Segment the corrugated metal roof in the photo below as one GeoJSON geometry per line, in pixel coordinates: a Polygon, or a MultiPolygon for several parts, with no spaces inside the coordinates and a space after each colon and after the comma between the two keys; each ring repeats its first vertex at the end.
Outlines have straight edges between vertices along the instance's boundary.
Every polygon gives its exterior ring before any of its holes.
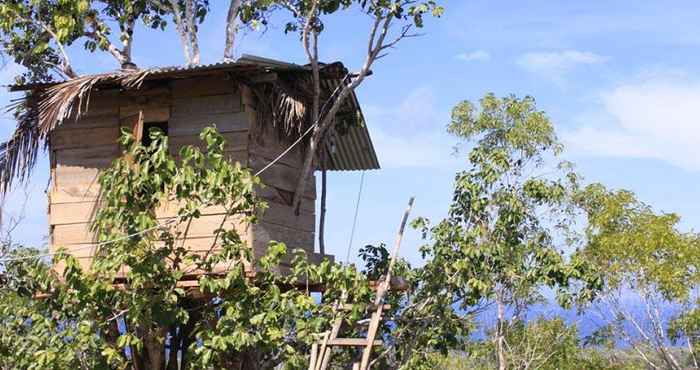
{"type": "MultiPolygon", "coordinates": [[[[329,170],[358,170],[379,169],[380,167],[375,150],[369,135],[362,111],[354,91],[349,98],[349,104],[360,119],[360,124],[351,126],[344,130],[342,135],[335,132],[333,139],[326,142],[326,150],[330,157],[329,170]]],[[[244,55],[236,61],[226,61],[203,65],[150,68],[146,80],[192,77],[213,72],[237,72],[241,73],[310,71],[308,67],[261,57],[249,55],[244,55]]],[[[334,78],[326,76],[322,82],[322,87],[332,92],[344,82],[341,78],[334,78]]],[[[60,83],[56,83],[11,86],[11,91],[40,89],[60,83]]],[[[324,66],[335,67],[339,70],[346,71],[341,63],[338,62],[324,66]]],[[[116,76],[124,71],[115,71],[116,76]]]]}

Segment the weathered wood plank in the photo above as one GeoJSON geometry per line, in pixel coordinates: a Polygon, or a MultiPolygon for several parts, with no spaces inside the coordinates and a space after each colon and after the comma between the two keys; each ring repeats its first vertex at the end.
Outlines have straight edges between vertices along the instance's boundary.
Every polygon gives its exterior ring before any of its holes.
{"type": "Polygon", "coordinates": [[[178,116],[172,115],[169,124],[169,136],[173,137],[177,136],[194,135],[199,135],[204,128],[208,127],[215,126],[219,132],[227,132],[247,130],[249,126],[248,117],[246,113],[222,113],[218,114],[208,114],[186,115],[178,116]]]}
{"type": "Polygon", "coordinates": [[[110,127],[88,128],[77,130],[55,130],[51,135],[51,148],[55,150],[64,149],[86,148],[109,145],[116,145],[119,135],[119,126],[112,126],[110,127]]]}
{"type": "MultiPolygon", "coordinates": [[[[226,143],[224,149],[226,151],[233,151],[246,150],[247,146],[248,138],[247,130],[242,130],[240,131],[235,131],[222,133],[226,143]]],[[[205,149],[206,145],[200,138],[198,133],[197,135],[174,136],[169,138],[169,147],[176,152],[183,146],[188,145],[192,145],[201,149],[205,149]]]]}
{"type": "Polygon", "coordinates": [[[169,121],[171,113],[170,110],[170,106],[166,105],[130,105],[126,106],[120,107],[120,116],[122,118],[138,114],[139,111],[143,112],[144,122],[165,122],[169,121]]]}
{"type": "MultiPolygon", "coordinates": [[[[264,184],[268,186],[273,186],[279,189],[294,192],[296,188],[297,182],[299,176],[300,170],[286,165],[282,163],[277,162],[270,167],[264,172],[260,176],[264,184]]],[[[256,157],[251,156],[248,163],[251,169],[255,172],[265,167],[265,166],[269,161],[256,157]]],[[[315,183],[315,175],[310,173],[305,192],[305,196],[307,196],[315,199],[316,195],[315,183]]]]}
{"type": "MultiPolygon", "coordinates": [[[[59,150],[55,160],[56,164],[54,181],[54,185],[51,194],[51,201],[55,203],[62,203],[81,202],[94,200],[99,194],[100,188],[97,180],[100,172],[111,165],[121,152],[116,147],[112,149],[113,156],[101,156],[101,151],[81,150],[59,150]]],[[[233,162],[239,162],[245,166],[247,159],[247,150],[238,150],[236,151],[228,151],[224,153],[227,159],[233,162]]],[[[172,155],[176,157],[180,148],[170,145],[172,155]]]]}
{"type": "MultiPolygon", "coordinates": [[[[261,163],[263,162],[268,163],[282,154],[292,144],[273,139],[272,140],[268,139],[261,141],[259,137],[250,140],[250,151],[252,156],[254,155],[261,163]]],[[[303,163],[302,145],[298,145],[281,157],[278,162],[291,167],[301,168],[303,163]]],[[[277,132],[270,132],[264,136],[277,136],[277,132]]]]}
{"type": "MultiPolygon", "coordinates": [[[[94,186],[81,189],[58,189],[50,192],[49,219],[49,224],[53,225],[90,222],[99,206],[96,199],[99,195],[99,184],[94,186]]],[[[308,231],[314,231],[315,219],[315,204],[309,199],[304,199],[300,206],[300,215],[296,215],[292,208],[288,205],[268,200],[268,208],[261,219],[267,222],[308,231]]],[[[176,203],[165,204],[157,211],[158,217],[169,217],[176,216],[181,206],[176,203]]],[[[227,213],[223,206],[210,206],[202,209],[202,215],[217,215],[227,213]]]]}
{"type": "Polygon", "coordinates": [[[81,224],[56,225],[51,227],[51,244],[52,248],[62,247],[67,245],[91,243],[93,240],[93,234],[90,230],[90,225],[86,223],[81,224]]]}
{"type": "MultiPolygon", "coordinates": [[[[215,238],[211,236],[207,237],[195,237],[184,239],[184,247],[194,253],[201,254],[211,251],[215,251],[219,249],[218,243],[219,245],[220,240],[215,244],[215,238]],[[212,249],[212,245],[216,246],[212,249]]],[[[91,242],[85,242],[87,243],[61,245],[67,252],[74,256],[81,258],[91,258],[94,254],[95,248],[91,242]]],[[[176,239],[175,244],[177,248],[183,243],[183,239],[176,239]]],[[[55,245],[54,250],[58,250],[58,245],[55,245]]],[[[163,242],[159,242],[161,247],[163,242]]]]}
{"type": "Polygon", "coordinates": [[[253,238],[252,242],[254,255],[257,258],[263,255],[267,249],[270,241],[275,241],[284,242],[287,246],[290,252],[294,249],[298,248],[303,249],[309,253],[314,252],[314,232],[298,230],[265,222],[264,221],[257,224],[251,225],[253,238]]]}
{"type": "Polygon", "coordinates": [[[313,212],[306,212],[300,211],[300,215],[296,215],[292,207],[273,202],[268,202],[268,208],[265,212],[262,217],[263,222],[305,231],[315,232],[315,216],[313,212]]]}
{"type": "Polygon", "coordinates": [[[112,145],[98,146],[92,148],[86,148],[64,149],[54,151],[55,163],[56,163],[54,185],[56,189],[68,190],[74,194],[80,194],[85,192],[82,188],[86,189],[90,186],[95,186],[101,170],[110,166],[113,160],[117,158],[121,152],[117,144],[112,145]]]}
{"type": "Polygon", "coordinates": [[[49,225],[67,224],[91,222],[99,208],[98,202],[82,202],[80,203],[51,203],[49,206],[49,225]]]}
{"type": "Polygon", "coordinates": [[[65,120],[62,124],[55,129],[55,132],[66,130],[94,128],[111,127],[119,127],[119,119],[118,114],[106,114],[104,115],[94,115],[87,117],[82,117],[78,120],[70,119],[65,120]]]}
{"type": "Polygon", "coordinates": [[[213,95],[178,98],[173,99],[172,106],[172,116],[175,117],[195,115],[206,114],[229,113],[234,113],[241,112],[242,108],[240,95],[235,94],[225,94],[221,95],[213,95]]]}
{"type": "Polygon", "coordinates": [[[175,98],[229,94],[235,94],[238,90],[237,84],[232,80],[228,78],[224,73],[220,75],[205,77],[198,77],[176,80],[175,80],[170,83],[173,98],[175,98]]]}
{"type": "Polygon", "coordinates": [[[120,94],[118,90],[109,90],[105,91],[95,91],[91,93],[87,99],[83,101],[82,109],[83,117],[91,117],[109,114],[118,114],[119,103],[120,99],[120,94]]]}
{"type": "Polygon", "coordinates": [[[95,202],[100,192],[100,188],[99,184],[95,184],[90,187],[73,186],[53,187],[49,195],[50,204],[74,203],[89,202],[95,202]]]}
{"type": "MultiPolygon", "coordinates": [[[[91,243],[94,239],[94,235],[90,230],[90,223],[76,223],[52,225],[52,243],[54,246],[91,243]]],[[[222,215],[205,215],[197,219],[194,219],[190,225],[187,234],[187,238],[213,237],[217,229],[222,227],[222,215]]],[[[242,238],[248,234],[247,225],[243,223],[238,219],[234,217],[230,217],[223,224],[223,229],[235,229],[242,238]]],[[[174,231],[178,231],[184,234],[187,226],[185,222],[181,222],[174,231]]]]}
{"type": "MultiPolygon", "coordinates": [[[[92,222],[96,213],[100,206],[98,202],[94,201],[86,201],[84,202],[62,203],[51,203],[49,207],[49,224],[54,225],[92,222]]],[[[181,207],[176,203],[170,203],[162,206],[156,211],[157,217],[163,219],[177,216],[181,207]]],[[[227,212],[224,206],[209,206],[201,209],[201,214],[206,216],[215,215],[222,215],[227,212]]]]}
{"type": "Polygon", "coordinates": [[[112,161],[121,155],[121,150],[118,144],[112,144],[83,148],[58,149],[54,152],[56,159],[57,167],[71,167],[94,168],[104,168],[110,165],[112,161]]]}
{"type": "MultiPolygon", "coordinates": [[[[257,187],[254,192],[260,197],[267,201],[274,202],[282,204],[287,204],[292,202],[288,198],[293,197],[293,193],[285,190],[287,199],[281,194],[280,190],[272,186],[267,186],[267,185],[263,187],[257,187]]],[[[315,206],[315,198],[313,192],[307,191],[303,198],[305,201],[302,202],[301,209],[311,213],[315,206]],[[306,208],[305,204],[309,204],[311,206],[306,208]],[[309,202],[304,202],[307,200],[309,202]]]]}

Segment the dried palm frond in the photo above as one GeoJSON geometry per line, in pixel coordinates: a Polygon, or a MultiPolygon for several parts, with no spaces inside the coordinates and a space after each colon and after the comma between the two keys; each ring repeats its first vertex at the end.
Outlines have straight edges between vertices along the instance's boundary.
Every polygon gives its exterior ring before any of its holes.
{"type": "Polygon", "coordinates": [[[22,182],[26,181],[34,166],[39,152],[40,143],[45,148],[50,134],[53,129],[70,119],[76,120],[89,110],[89,96],[95,85],[102,83],[113,83],[127,89],[139,88],[144,79],[150,74],[153,70],[143,70],[139,71],[122,71],[114,73],[93,75],[80,77],[50,86],[44,89],[28,93],[22,98],[14,102],[8,107],[8,111],[14,111],[17,122],[17,128],[9,140],[0,144],[0,196],[8,191],[14,180],[22,182]]]}
{"type": "Polygon", "coordinates": [[[257,121],[261,123],[263,129],[270,127],[276,128],[281,139],[295,140],[310,124],[310,87],[311,82],[308,78],[300,77],[296,78],[282,75],[275,83],[255,85],[252,89],[256,96],[257,116],[257,121]]]}
{"type": "Polygon", "coordinates": [[[30,107],[35,104],[35,100],[30,97],[24,98],[26,99],[15,102],[8,107],[8,111],[14,111],[18,122],[17,128],[10,139],[4,143],[0,143],[0,195],[7,193],[14,179],[24,182],[30,174],[36,162],[40,140],[38,127],[35,123],[37,110],[30,107]]]}
{"type": "MultiPolygon", "coordinates": [[[[313,91],[313,82],[310,74],[301,74],[297,72],[289,75],[280,74],[279,78],[272,84],[258,85],[253,88],[257,98],[258,122],[269,123],[264,126],[277,128],[280,138],[292,141],[308,129],[312,122],[311,110],[313,91]]],[[[333,98],[335,88],[332,84],[322,83],[320,101],[321,105],[333,98]]],[[[349,103],[345,103],[346,107],[340,110],[354,110],[349,103]]]]}

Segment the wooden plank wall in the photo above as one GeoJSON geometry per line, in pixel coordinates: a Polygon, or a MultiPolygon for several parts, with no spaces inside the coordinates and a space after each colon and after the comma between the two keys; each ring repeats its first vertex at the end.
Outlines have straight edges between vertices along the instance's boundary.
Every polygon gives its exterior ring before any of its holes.
{"type": "MultiPolygon", "coordinates": [[[[301,145],[298,145],[268,169],[260,176],[265,187],[258,189],[258,194],[267,202],[269,207],[263,215],[260,222],[252,226],[253,232],[253,238],[252,242],[254,254],[257,258],[264,253],[270,241],[283,241],[287,246],[289,252],[297,248],[304,249],[311,258],[318,259],[314,252],[315,234],[315,205],[316,193],[314,176],[311,174],[298,216],[290,205],[304,158],[301,145]]],[[[280,138],[276,129],[268,123],[256,122],[254,108],[244,92],[244,103],[250,103],[250,107],[246,106],[247,111],[254,113],[250,116],[251,124],[249,143],[249,166],[254,171],[258,171],[266,166],[288,148],[292,141],[280,138]]]]}
{"type": "MultiPolygon", "coordinates": [[[[89,267],[92,250],[84,247],[93,242],[94,237],[90,231],[90,225],[97,207],[97,196],[99,192],[98,176],[100,171],[108,166],[122,153],[117,143],[121,119],[142,111],[146,122],[157,122],[168,121],[171,153],[176,154],[183,145],[203,145],[199,139],[199,134],[204,127],[215,125],[227,140],[226,152],[231,159],[247,166],[248,115],[243,109],[240,92],[233,82],[220,76],[215,77],[178,80],[167,85],[134,92],[105,91],[92,93],[88,113],[76,122],[68,122],[54,131],[51,138],[52,184],[49,204],[49,222],[51,229],[51,247],[53,251],[60,246],[73,250],[85,267],[89,267]]],[[[221,224],[223,209],[210,208],[205,210],[202,217],[192,224],[186,243],[195,251],[208,251],[213,241],[213,231],[221,224]]],[[[242,238],[249,240],[250,229],[232,219],[229,224],[238,228],[242,238]]],[[[163,207],[159,213],[159,217],[170,217],[177,211],[177,207],[163,207]]]]}
{"type": "MultiPolygon", "coordinates": [[[[143,111],[144,122],[168,122],[171,153],[176,154],[183,145],[202,145],[198,135],[207,126],[215,125],[227,140],[227,155],[233,160],[257,172],[285,150],[291,142],[280,139],[275,129],[255,123],[255,108],[247,90],[239,88],[223,75],[176,80],[167,85],[155,86],[134,92],[105,91],[92,93],[89,112],[78,121],[66,123],[54,131],[51,138],[52,179],[53,185],[50,195],[49,220],[51,231],[51,248],[55,249],[60,246],[73,250],[83,266],[89,267],[92,248],[84,248],[93,242],[90,224],[97,208],[98,185],[97,180],[99,173],[121,154],[117,142],[122,119],[143,111]]],[[[266,186],[256,191],[268,202],[269,207],[257,225],[246,225],[236,220],[228,221],[229,226],[237,228],[242,238],[252,245],[255,257],[262,255],[271,240],[286,242],[290,250],[301,247],[314,259],[315,211],[315,182],[312,174],[298,216],[294,213],[290,204],[303,159],[301,148],[296,148],[260,176],[266,186]]],[[[193,250],[202,253],[212,247],[213,232],[221,223],[224,210],[213,208],[205,210],[202,217],[192,224],[185,244],[193,250]]],[[[158,217],[172,216],[178,207],[163,207],[158,217]]]]}

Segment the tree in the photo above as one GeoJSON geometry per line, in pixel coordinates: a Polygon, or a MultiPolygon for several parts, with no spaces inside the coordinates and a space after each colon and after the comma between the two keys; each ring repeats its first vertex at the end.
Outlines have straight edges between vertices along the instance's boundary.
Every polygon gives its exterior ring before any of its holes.
{"type": "MultiPolygon", "coordinates": [[[[509,368],[506,354],[508,329],[515,322],[523,320],[526,308],[537,300],[542,286],[559,288],[561,303],[567,305],[573,297],[566,291],[576,282],[582,283],[579,299],[590,298],[598,287],[598,282],[592,278],[584,261],[575,257],[567,261],[560,250],[566,245],[556,245],[558,232],[567,230],[571,209],[570,196],[577,187],[577,177],[572,171],[560,176],[534,173],[543,169],[547,157],[556,157],[562,148],[556,139],[552,124],[543,112],[536,110],[534,100],[529,97],[521,99],[511,96],[501,99],[489,94],[481,100],[479,111],[468,101],[458,104],[453,110],[449,131],[460,138],[470,140],[472,145],[468,158],[472,168],[456,175],[453,202],[449,208],[448,217],[432,227],[427,220],[419,219],[416,224],[433,243],[423,248],[422,253],[431,257],[421,273],[423,282],[436,282],[453,290],[454,303],[465,309],[481,303],[497,305],[497,321],[493,336],[499,369],[509,368]],[[514,316],[510,320],[506,318],[508,308],[514,316]]],[[[566,170],[566,165],[560,165],[559,170],[566,170]]]]}
{"type": "Polygon", "coordinates": [[[209,0],[148,0],[153,4],[162,12],[166,14],[170,14],[173,18],[176,30],[180,38],[186,63],[188,65],[195,65],[200,63],[200,54],[198,36],[198,24],[204,21],[209,9],[209,0]]]}
{"type": "Polygon", "coordinates": [[[153,28],[164,28],[165,23],[157,9],[153,8],[146,0],[110,0],[92,1],[88,0],[68,1],[49,1],[11,0],[0,3],[0,39],[4,53],[10,55],[14,61],[27,69],[18,82],[43,82],[52,80],[56,76],[64,78],[73,78],[78,75],[66,48],[82,39],[84,48],[90,51],[100,50],[107,52],[114,57],[121,68],[134,68],[132,57],[133,37],[136,21],[141,18],[147,26],[153,28]],[[114,43],[110,24],[116,24],[119,30],[118,38],[121,47],[114,43]]]}
{"type": "Polygon", "coordinates": [[[286,23],[285,32],[299,32],[302,46],[312,71],[311,90],[311,110],[310,123],[313,128],[302,168],[298,180],[292,206],[299,207],[308,176],[318,158],[320,145],[335,121],[336,114],[352,91],[359,87],[371,71],[372,67],[377,60],[387,55],[388,51],[405,38],[415,36],[411,31],[415,27],[422,28],[424,15],[428,14],[438,17],[442,15],[444,9],[433,0],[425,0],[419,1],[405,0],[380,1],[376,0],[278,0],[273,4],[289,11],[294,18],[286,23]],[[358,71],[348,73],[343,79],[341,86],[329,97],[321,98],[321,65],[319,57],[319,38],[324,27],[323,17],[353,7],[357,7],[372,19],[372,25],[368,31],[367,49],[363,64],[358,71]],[[391,29],[398,23],[400,29],[395,35],[391,35],[391,29]]]}
{"type": "Polygon", "coordinates": [[[576,199],[587,221],[582,240],[581,257],[593,263],[603,278],[605,290],[601,297],[603,318],[616,328],[616,334],[631,346],[649,367],[679,369],[697,365],[695,319],[697,304],[694,290],[700,281],[700,236],[693,232],[683,232],[679,230],[680,217],[672,213],[657,213],[648,205],[637,199],[632,192],[621,190],[610,190],[599,184],[592,184],[581,190],[576,199]],[[686,340],[688,358],[674,349],[669,339],[686,340]],[[675,308],[680,310],[676,320],[667,317],[661,311],[675,308]]]}

